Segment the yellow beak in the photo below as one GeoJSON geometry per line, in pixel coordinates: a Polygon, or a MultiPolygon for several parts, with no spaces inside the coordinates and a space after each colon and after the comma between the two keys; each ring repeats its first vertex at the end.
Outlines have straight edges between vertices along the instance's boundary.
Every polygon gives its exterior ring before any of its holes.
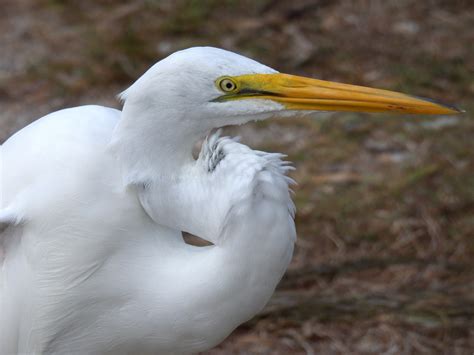
{"type": "Polygon", "coordinates": [[[250,74],[239,76],[222,78],[217,81],[216,86],[223,80],[229,80],[235,85],[233,89],[214,101],[222,101],[253,98],[270,100],[280,103],[290,110],[374,112],[394,112],[410,114],[456,114],[462,112],[455,107],[429,100],[415,97],[396,92],[353,85],[332,82],[284,74],[250,74]]]}

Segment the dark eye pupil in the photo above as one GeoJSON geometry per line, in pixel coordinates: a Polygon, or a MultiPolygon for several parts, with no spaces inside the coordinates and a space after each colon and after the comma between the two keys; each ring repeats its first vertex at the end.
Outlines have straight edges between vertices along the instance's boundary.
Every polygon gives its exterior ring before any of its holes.
{"type": "Polygon", "coordinates": [[[230,92],[236,90],[237,87],[235,83],[231,80],[227,79],[222,79],[224,80],[220,81],[218,85],[219,85],[220,89],[226,92],[230,92]]]}

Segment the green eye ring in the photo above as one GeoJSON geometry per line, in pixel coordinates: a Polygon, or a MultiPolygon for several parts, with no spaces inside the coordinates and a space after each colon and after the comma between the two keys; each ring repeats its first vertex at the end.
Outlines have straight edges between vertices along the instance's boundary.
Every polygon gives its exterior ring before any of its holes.
{"type": "Polygon", "coordinates": [[[237,84],[232,78],[228,77],[221,77],[223,78],[219,78],[216,82],[217,87],[222,91],[226,93],[230,93],[235,92],[239,89],[237,84]]]}

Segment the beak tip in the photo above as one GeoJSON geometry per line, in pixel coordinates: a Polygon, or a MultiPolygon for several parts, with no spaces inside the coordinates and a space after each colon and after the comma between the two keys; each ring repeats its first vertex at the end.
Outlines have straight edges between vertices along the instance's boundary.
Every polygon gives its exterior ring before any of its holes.
{"type": "Polygon", "coordinates": [[[466,111],[455,106],[451,104],[448,104],[444,102],[438,100],[434,100],[429,98],[421,97],[416,96],[416,98],[421,100],[426,101],[441,107],[442,108],[446,110],[447,110],[446,114],[458,114],[465,113],[466,111]]]}
{"type": "Polygon", "coordinates": [[[457,107],[453,105],[449,105],[442,103],[438,103],[439,105],[448,110],[449,110],[448,114],[461,114],[466,112],[466,111],[457,107]]]}
{"type": "Polygon", "coordinates": [[[466,112],[466,111],[455,106],[451,105],[447,106],[448,105],[442,105],[442,107],[447,108],[445,109],[449,110],[447,114],[453,115],[462,114],[466,112]]]}

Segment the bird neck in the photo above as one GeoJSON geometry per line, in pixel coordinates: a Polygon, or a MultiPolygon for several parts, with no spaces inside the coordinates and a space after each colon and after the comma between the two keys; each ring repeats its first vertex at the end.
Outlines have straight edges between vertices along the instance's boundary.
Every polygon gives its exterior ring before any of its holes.
{"type": "MultiPolygon", "coordinates": [[[[205,135],[206,130],[200,130],[177,113],[165,110],[159,111],[135,110],[133,106],[125,105],[121,119],[115,131],[111,144],[122,166],[126,184],[138,188],[138,197],[148,216],[161,226],[151,225],[149,232],[143,235],[143,243],[135,243],[136,248],[143,248],[143,256],[137,275],[146,267],[151,278],[145,284],[150,285],[146,319],[163,320],[164,328],[156,329],[156,322],[149,325],[155,334],[167,334],[171,331],[170,338],[189,339],[189,345],[183,344],[183,352],[196,352],[217,344],[237,326],[251,317],[265,305],[290,262],[295,238],[295,232],[287,183],[281,163],[260,155],[247,153],[240,164],[241,159],[233,160],[239,154],[229,154],[214,172],[206,168],[205,159],[196,161],[192,158],[192,148],[197,139],[205,135]],[[213,246],[201,248],[186,245],[181,240],[171,238],[158,245],[153,235],[162,227],[169,227],[177,238],[175,231],[187,231],[214,242],[213,246]],[[251,166],[246,159],[252,156],[263,164],[260,175],[242,173],[242,169],[251,166]],[[251,193],[240,193],[242,186],[249,186],[251,193]],[[251,180],[244,184],[244,176],[251,180]],[[232,171],[241,171],[236,176],[232,171]]],[[[143,298],[143,282],[136,292],[143,298]]],[[[235,153],[242,151],[243,147],[235,146],[235,153]]]]}
{"type": "Polygon", "coordinates": [[[206,130],[201,128],[185,119],[184,114],[165,108],[157,110],[151,107],[144,109],[141,104],[125,103],[120,120],[115,129],[111,140],[110,147],[119,160],[125,185],[142,184],[147,184],[154,180],[165,179],[171,179],[179,174],[183,167],[193,162],[192,149],[196,141],[205,136],[206,130]]]}
{"type": "Polygon", "coordinates": [[[214,243],[216,239],[208,238],[209,223],[203,213],[202,206],[209,202],[209,194],[201,194],[205,188],[196,169],[196,161],[192,155],[192,150],[195,143],[206,134],[205,130],[199,128],[178,112],[165,108],[157,110],[143,109],[144,104],[125,103],[119,123],[114,131],[110,146],[112,151],[116,156],[120,165],[124,185],[135,189],[142,206],[150,217],[158,224],[180,231],[192,233],[214,243]]]}

